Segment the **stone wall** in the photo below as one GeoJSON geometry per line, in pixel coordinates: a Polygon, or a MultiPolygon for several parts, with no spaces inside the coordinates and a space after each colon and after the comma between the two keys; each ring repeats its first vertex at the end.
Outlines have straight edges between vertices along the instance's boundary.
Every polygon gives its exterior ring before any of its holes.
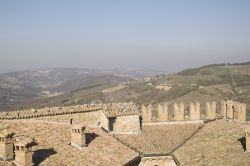
{"type": "Polygon", "coordinates": [[[221,112],[223,117],[229,119],[233,119],[237,120],[241,122],[246,122],[246,104],[240,103],[241,102],[237,102],[230,100],[226,101],[222,101],[221,106],[221,112]]]}
{"type": "MultiPolygon", "coordinates": [[[[142,123],[163,122],[175,121],[202,120],[211,120],[215,119],[220,116],[218,110],[218,115],[217,112],[216,102],[206,102],[205,105],[205,110],[201,111],[201,104],[198,102],[195,103],[191,102],[189,106],[185,109],[184,103],[180,102],[182,103],[174,103],[172,108],[174,109],[170,111],[167,103],[162,103],[154,106],[150,105],[147,107],[143,105],[142,108],[142,123]],[[158,115],[158,118],[152,117],[154,114],[158,115]],[[205,115],[201,114],[201,112],[206,112],[205,113],[205,115]]],[[[229,100],[225,102],[221,102],[221,112],[220,110],[221,115],[225,117],[225,118],[238,120],[240,122],[246,122],[246,104],[240,103],[229,100]]]]}
{"type": "Polygon", "coordinates": [[[100,124],[105,130],[109,131],[109,121],[107,117],[105,116],[103,112],[101,112],[100,115],[100,120],[101,124],[100,124]]]}
{"type": "Polygon", "coordinates": [[[121,132],[119,133],[128,132],[140,132],[140,125],[139,116],[137,115],[133,115],[129,116],[121,116],[116,118],[114,129],[114,132],[121,132]]]}
{"type": "Polygon", "coordinates": [[[242,122],[246,122],[246,112],[247,114],[246,109],[246,104],[242,104],[239,106],[238,106],[237,110],[238,108],[237,116],[239,121],[242,122]]]}
{"type": "Polygon", "coordinates": [[[158,104],[158,118],[160,122],[168,121],[168,104],[166,103],[162,104],[158,104]]]}
{"type": "Polygon", "coordinates": [[[189,109],[190,116],[190,120],[200,120],[201,119],[200,114],[200,103],[196,102],[196,104],[192,103],[190,104],[189,109]]]}
{"type": "Polygon", "coordinates": [[[206,119],[215,119],[216,117],[216,102],[211,102],[213,103],[207,102],[206,102],[205,106],[206,104],[206,119]]]}
{"type": "Polygon", "coordinates": [[[142,106],[142,119],[143,123],[147,123],[152,122],[152,105],[150,105],[147,107],[146,108],[143,104],[142,106]]]}
{"type": "Polygon", "coordinates": [[[184,119],[184,103],[180,103],[180,105],[179,105],[175,103],[174,106],[174,120],[177,121],[183,121],[184,119]]]}

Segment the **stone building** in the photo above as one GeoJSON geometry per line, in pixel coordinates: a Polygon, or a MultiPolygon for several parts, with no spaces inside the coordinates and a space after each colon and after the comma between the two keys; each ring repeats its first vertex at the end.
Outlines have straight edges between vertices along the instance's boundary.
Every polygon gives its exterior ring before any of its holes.
{"type": "Polygon", "coordinates": [[[215,119],[216,117],[216,102],[211,102],[213,103],[207,102],[205,103],[206,109],[206,119],[215,119]]]}
{"type": "Polygon", "coordinates": [[[189,107],[190,115],[190,120],[200,120],[201,119],[200,112],[200,103],[198,102],[194,103],[196,104],[192,103],[191,103],[189,107]]]}
{"type": "Polygon", "coordinates": [[[23,166],[31,166],[33,165],[32,154],[33,156],[32,148],[33,144],[33,140],[31,140],[27,138],[18,138],[14,144],[15,154],[15,160],[18,165],[23,166]]]}
{"type": "Polygon", "coordinates": [[[100,122],[102,127],[109,132],[118,133],[136,133],[141,132],[140,127],[140,121],[139,112],[135,104],[131,103],[120,103],[118,104],[107,104],[105,108],[103,108],[103,112],[101,114],[100,122]]]}
{"type": "Polygon", "coordinates": [[[14,158],[13,143],[14,142],[13,139],[13,135],[15,135],[11,132],[10,132],[6,129],[0,131],[0,158],[4,159],[5,160],[9,160],[14,158]]]}
{"type": "Polygon", "coordinates": [[[246,147],[246,152],[249,152],[250,154],[250,127],[248,127],[245,131],[246,147]]]}
{"type": "Polygon", "coordinates": [[[174,106],[174,120],[177,121],[183,121],[184,119],[184,103],[181,102],[180,105],[179,105],[175,103],[174,106]]]}
{"type": "Polygon", "coordinates": [[[85,146],[86,148],[86,139],[85,130],[86,126],[82,125],[71,125],[71,145],[77,148],[78,149],[82,150],[85,146]]]}
{"type": "Polygon", "coordinates": [[[237,102],[230,100],[226,101],[222,101],[221,106],[221,112],[224,117],[225,118],[229,119],[233,119],[237,120],[241,122],[246,122],[246,104],[240,103],[241,102],[237,102]]]}

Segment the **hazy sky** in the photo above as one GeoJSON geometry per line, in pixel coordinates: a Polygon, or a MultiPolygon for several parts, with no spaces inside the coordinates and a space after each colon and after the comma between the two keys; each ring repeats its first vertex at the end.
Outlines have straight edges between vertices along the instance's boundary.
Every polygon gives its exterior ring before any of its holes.
{"type": "Polygon", "coordinates": [[[143,66],[172,72],[186,68],[212,63],[250,61],[250,0],[153,0],[115,0],[111,1],[107,0],[42,0],[38,1],[30,0],[0,0],[0,72],[36,68],[59,67],[77,67],[100,68],[129,67],[139,67],[143,66]]]}

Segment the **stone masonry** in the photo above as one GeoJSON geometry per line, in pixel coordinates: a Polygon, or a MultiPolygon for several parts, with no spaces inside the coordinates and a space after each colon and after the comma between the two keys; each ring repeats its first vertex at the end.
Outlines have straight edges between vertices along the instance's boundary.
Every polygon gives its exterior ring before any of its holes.
{"type": "Polygon", "coordinates": [[[207,102],[205,103],[206,109],[206,119],[215,119],[216,117],[216,102],[211,102],[213,103],[207,102]]]}
{"type": "Polygon", "coordinates": [[[9,132],[5,129],[1,131],[0,132],[0,159],[9,160],[14,158],[13,145],[14,140],[13,139],[13,135],[15,135],[11,132],[9,132]]]}
{"type": "Polygon", "coordinates": [[[165,104],[158,104],[158,118],[160,122],[163,122],[168,121],[168,103],[163,103],[165,104]]]}
{"type": "Polygon", "coordinates": [[[189,111],[190,109],[190,120],[200,120],[200,103],[196,102],[195,106],[194,103],[191,103],[189,109],[190,107],[189,111]]]}
{"type": "Polygon", "coordinates": [[[142,117],[143,123],[150,123],[152,120],[152,105],[150,105],[147,107],[146,108],[143,104],[142,106],[142,117]]]}
{"type": "Polygon", "coordinates": [[[242,122],[246,122],[246,104],[240,103],[241,102],[237,102],[230,100],[226,101],[222,101],[221,106],[221,112],[224,118],[230,119],[234,119],[239,121],[242,122]]]}
{"type": "Polygon", "coordinates": [[[177,121],[183,121],[184,119],[184,103],[181,102],[180,105],[179,105],[175,103],[174,106],[174,120],[177,121]]]}

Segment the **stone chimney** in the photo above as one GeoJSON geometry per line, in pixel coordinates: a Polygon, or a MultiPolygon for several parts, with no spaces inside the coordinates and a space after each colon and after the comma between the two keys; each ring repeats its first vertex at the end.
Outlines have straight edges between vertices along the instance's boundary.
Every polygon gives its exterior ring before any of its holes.
{"type": "Polygon", "coordinates": [[[249,152],[250,154],[250,127],[248,127],[245,131],[246,147],[246,152],[249,152]]]}
{"type": "Polygon", "coordinates": [[[0,159],[2,158],[4,160],[10,160],[14,158],[13,140],[13,137],[14,133],[10,132],[6,129],[0,131],[0,159]]]}
{"type": "Polygon", "coordinates": [[[86,136],[85,132],[86,126],[80,125],[72,125],[71,128],[71,145],[75,147],[80,150],[84,149],[86,146],[86,136]]]}
{"type": "Polygon", "coordinates": [[[23,166],[31,166],[33,165],[32,156],[33,155],[32,148],[34,142],[32,142],[34,141],[27,138],[21,137],[22,138],[17,138],[16,142],[14,143],[15,151],[15,160],[18,165],[23,166]]]}

